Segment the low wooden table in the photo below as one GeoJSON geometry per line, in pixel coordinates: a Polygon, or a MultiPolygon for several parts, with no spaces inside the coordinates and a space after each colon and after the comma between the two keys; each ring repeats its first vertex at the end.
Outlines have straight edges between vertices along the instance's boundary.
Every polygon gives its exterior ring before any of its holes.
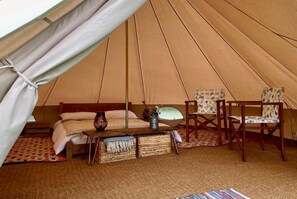
{"type": "Polygon", "coordinates": [[[100,139],[102,138],[106,138],[122,136],[126,136],[130,135],[134,136],[145,135],[150,135],[157,134],[162,132],[169,131],[171,136],[171,139],[174,145],[177,156],[179,153],[177,145],[173,131],[178,129],[176,128],[178,127],[171,127],[163,126],[156,129],[152,129],[148,127],[142,128],[115,129],[102,131],[83,131],[82,133],[86,135],[87,135],[87,139],[86,144],[89,144],[88,155],[88,163],[89,165],[93,165],[96,155],[100,139]],[[95,138],[96,142],[96,145],[92,161],[91,160],[92,143],[95,138]]]}

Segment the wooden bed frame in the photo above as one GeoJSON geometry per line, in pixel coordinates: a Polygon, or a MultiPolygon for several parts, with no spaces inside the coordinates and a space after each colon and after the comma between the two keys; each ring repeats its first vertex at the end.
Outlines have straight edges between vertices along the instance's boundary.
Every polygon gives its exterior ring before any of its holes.
{"type": "MultiPolygon", "coordinates": [[[[61,114],[67,112],[95,112],[99,111],[120,110],[126,110],[126,103],[66,103],[60,102],[59,107],[59,114],[61,114]]],[[[76,145],[70,140],[66,145],[66,155],[67,159],[71,159],[74,155],[84,154],[87,153],[87,149],[85,144],[76,145]]],[[[131,110],[132,103],[130,101],[128,104],[128,110],[131,110]]]]}

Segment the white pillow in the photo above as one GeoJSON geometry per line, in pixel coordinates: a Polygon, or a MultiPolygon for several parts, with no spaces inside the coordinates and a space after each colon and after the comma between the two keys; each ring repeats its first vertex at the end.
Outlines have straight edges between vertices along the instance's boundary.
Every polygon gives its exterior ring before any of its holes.
{"type": "MultiPolygon", "coordinates": [[[[105,114],[106,118],[109,119],[116,118],[114,119],[121,118],[125,118],[125,110],[113,110],[109,111],[106,111],[105,114]]],[[[134,113],[130,111],[128,111],[128,118],[133,119],[134,119],[138,118],[135,113],[134,113]]]]}
{"type": "MultiPolygon", "coordinates": [[[[66,113],[62,113],[60,116],[62,120],[83,120],[94,119],[96,115],[96,112],[64,112],[66,113]]],[[[105,111],[105,115],[107,119],[111,119],[114,118],[116,119],[121,118],[125,118],[125,110],[113,110],[109,111],[105,111]]],[[[128,111],[128,118],[133,119],[138,118],[135,114],[134,112],[128,111]]]]}
{"type": "Polygon", "coordinates": [[[94,112],[68,112],[70,113],[67,112],[60,114],[61,119],[64,120],[79,120],[94,119],[96,115],[96,113],[94,112]]]}

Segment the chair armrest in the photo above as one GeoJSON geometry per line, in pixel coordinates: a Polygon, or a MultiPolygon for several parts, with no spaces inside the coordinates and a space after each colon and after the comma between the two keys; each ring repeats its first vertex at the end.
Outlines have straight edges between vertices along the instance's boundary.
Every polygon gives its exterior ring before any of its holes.
{"type": "Polygon", "coordinates": [[[242,105],[260,105],[264,103],[261,101],[228,101],[226,102],[230,104],[229,105],[233,104],[242,105]]]}
{"type": "Polygon", "coordinates": [[[227,103],[232,104],[237,104],[238,106],[243,105],[280,105],[284,103],[282,102],[271,102],[255,101],[227,101],[227,103]]]}
{"type": "Polygon", "coordinates": [[[226,102],[223,98],[222,100],[216,100],[216,101],[219,105],[220,103],[224,104],[226,102]]]}
{"type": "Polygon", "coordinates": [[[244,112],[246,104],[247,105],[256,105],[261,106],[261,113],[262,111],[262,103],[264,102],[260,101],[238,101],[234,100],[236,101],[227,101],[229,110],[229,115],[232,115],[232,106],[233,104],[238,107],[241,107],[241,111],[240,112],[244,114],[242,115],[244,115],[246,114],[242,112],[244,112]]]}
{"type": "Polygon", "coordinates": [[[277,106],[283,105],[283,102],[262,102],[262,105],[279,105],[277,106]]]}
{"type": "Polygon", "coordinates": [[[197,101],[195,100],[186,100],[185,103],[185,112],[186,118],[190,112],[190,105],[194,105],[195,109],[197,109],[197,101]]]}
{"type": "Polygon", "coordinates": [[[185,102],[186,104],[195,103],[197,101],[195,100],[186,100],[185,102]]]}

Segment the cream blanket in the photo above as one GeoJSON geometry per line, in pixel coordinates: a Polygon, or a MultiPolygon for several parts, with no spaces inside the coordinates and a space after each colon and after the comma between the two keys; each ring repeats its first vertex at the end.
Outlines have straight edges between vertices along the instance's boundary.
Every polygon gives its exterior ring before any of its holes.
{"type": "MultiPolygon", "coordinates": [[[[66,131],[66,136],[71,135],[77,133],[81,133],[82,131],[86,131],[95,130],[93,123],[94,120],[65,120],[64,122],[63,120],[63,125],[66,131]]],[[[106,128],[106,130],[115,129],[121,129],[125,128],[125,119],[121,119],[123,118],[119,119],[110,119],[108,120],[108,124],[106,128]]],[[[136,128],[149,127],[149,122],[144,121],[140,119],[129,119],[128,126],[129,124],[129,128],[136,128]]],[[[167,125],[159,123],[159,126],[167,126],[167,125]]]]}

